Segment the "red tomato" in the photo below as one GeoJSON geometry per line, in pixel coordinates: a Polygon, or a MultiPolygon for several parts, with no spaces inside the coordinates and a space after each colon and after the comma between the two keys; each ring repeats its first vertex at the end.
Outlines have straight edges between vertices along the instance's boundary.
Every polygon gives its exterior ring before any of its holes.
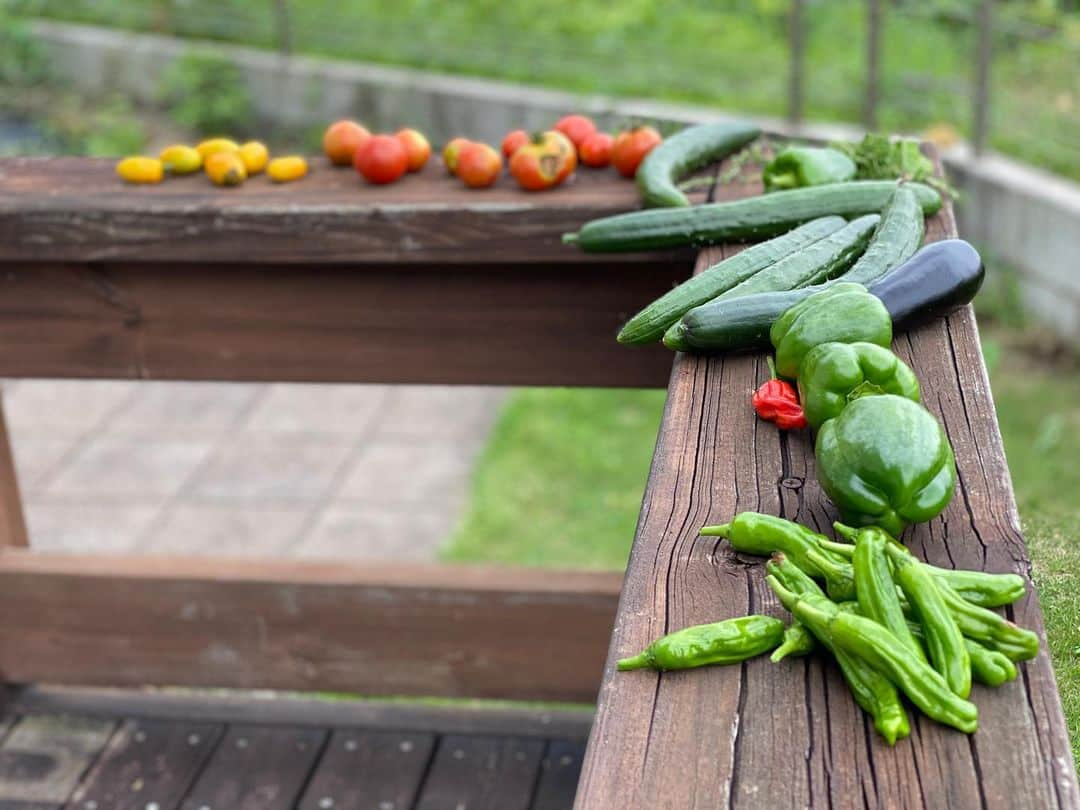
{"type": "Polygon", "coordinates": [[[611,160],[616,169],[625,177],[630,178],[634,177],[640,164],[647,154],[662,141],[662,137],[654,128],[647,126],[640,126],[630,130],[622,132],[615,138],[612,149],[611,160]]]}
{"type": "Polygon", "coordinates": [[[457,161],[457,174],[468,187],[475,188],[482,188],[492,185],[497,179],[502,168],[502,160],[499,154],[493,147],[483,143],[470,143],[463,147],[458,154],[457,161]]]}
{"type": "Polygon", "coordinates": [[[541,190],[553,187],[564,181],[576,168],[577,158],[574,146],[566,136],[556,131],[549,131],[535,137],[527,144],[519,148],[514,154],[510,162],[510,171],[521,186],[528,190],[541,190]]]}
{"type": "Polygon", "coordinates": [[[340,120],[330,125],[325,132],[323,138],[323,144],[324,152],[333,163],[339,165],[349,165],[353,163],[356,152],[360,145],[370,137],[370,133],[365,127],[351,120],[340,120]]]}
{"type": "Polygon", "coordinates": [[[610,165],[614,138],[609,134],[597,131],[589,135],[579,146],[579,155],[583,164],[596,168],[602,168],[610,165]]]}
{"type": "Polygon", "coordinates": [[[358,172],[363,175],[368,182],[379,184],[392,183],[404,175],[408,167],[408,155],[405,148],[399,139],[394,136],[381,134],[372,136],[361,145],[356,154],[354,164],[358,172]]]}
{"type": "Polygon", "coordinates": [[[561,132],[569,138],[576,148],[580,148],[581,145],[588,136],[597,130],[595,123],[588,117],[578,114],[563,116],[555,125],[554,130],[561,132]]]}
{"type": "Polygon", "coordinates": [[[444,164],[451,175],[456,175],[458,157],[461,150],[467,145],[472,142],[463,137],[456,137],[447,143],[444,147],[442,154],[444,164]]]}
{"type": "Polygon", "coordinates": [[[404,146],[407,156],[409,172],[416,172],[423,168],[431,154],[431,147],[424,135],[415,129],[406,128],[397,132],[395,136],[404,146]]]}
{"type": "Polygon", "coordinates": [[[505,136],[501,144],[501,150],[503,155],[509,160],[518,149],[528,143],[530,139],[528,133],[522,129],[518,129],[510,132],[505,136]]]}

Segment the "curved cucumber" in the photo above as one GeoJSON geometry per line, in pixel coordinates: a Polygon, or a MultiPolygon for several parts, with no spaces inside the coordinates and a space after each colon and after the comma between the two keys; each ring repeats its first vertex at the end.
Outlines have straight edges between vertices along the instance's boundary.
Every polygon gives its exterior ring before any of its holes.
{"type": "Polygon", "coordinates": [[[660,339],[667,328],[676,323],[689,310],[752,278],[756,274],[797,251],[845,227],[845,223],[842,217],[830,216],[813,220],[786,234],[755,245],[710,267],[665,294],[639,312],[624,325],[617,338],[620,343],[629,344],[651,343],[660,339]]]}
{"type": "MultiPolygon", "coordinates": [[[[725,202],[680,208],[656,209],[626,213],[589,222],[577,233],[564,235],[563,241],[589,252],[637,251],[688,246],[699,246],[736,241],[750,241],[779,234],[810,220],[829,215],[852,217],[881,211],[890,200],[898,184],[892,181],[855,181],[803,188],[725,202]]],[[[907,187],[914,193],[925,214],[933,214],[941,208],[941,197],[935,190],[922,184],[908,182],[907,187]]]]}
{"type": "MultiPolygon", "coordinates": [[[[720,295],[715,301],[725,301],[762,292],[785,291],[813,285],[842,273],[865,250],[881,218],[876,214],[869,214],[853,221],[842,228],[812,244],[808,247],[781,260],[720,295]]],[[[664,343],[668,348],[685,351],[693,347],[681,335],[680,322],[672,325],[664,336],[664,343]]]]}
{"type": "MultiPolygon", "coordinates": [[[[869,286],[869,291],[882,300],[897,324],[934,316],[969,302],[979,289],[985,272],[978,253],[964,240],[953,239],[938,242],[925,246],[906,261],[869,286]]],[[[681,321],[680,335],[692,348],[717,352],[770,347],[769,331],[773,322],[800,300],[823,289],[828,285],[816,285],[786,292],[758,294],[709,304],[690,311],[681,321]]],[[[847,273],[836,281],[848,281],[847,273]]]]}
{"type": "Polygon", "coordinates": [[[844,280],[856,283],[867,284],[874,281],[912,256],[921,244],[924,234],[924,218],[922,210],[913,192],[902,184],[896,190],[882,212],[881,221],[866,251],[845,276],[844,280]]]}
{"type": "Polygon", "coordinates": [[[691,205],[689,199],[676,187],[676,182],[685,175],[709,164],[723,159],[757,138],[760,134],[759,127],[743,122],[725,122],[690,126],[670,137],[648,153],[636,174],[636,182],[645,207],[683,207],[691,205]]]}

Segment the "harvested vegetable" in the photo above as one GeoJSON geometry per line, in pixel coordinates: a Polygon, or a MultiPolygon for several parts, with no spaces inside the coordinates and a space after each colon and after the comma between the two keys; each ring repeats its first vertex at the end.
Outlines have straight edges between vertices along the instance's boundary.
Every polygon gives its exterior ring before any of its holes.
{"type": "Polygon", "coordinates": [[[906,398],[886,394],[855,399],[838,416],[824,423],[818,432],[815,449],[818,481],[839,509],[846,523],[858,526],[876,525],[898,537],[908,524],[930,520],[942,512],[952,498],[956,482],[956,474],[952,448],[940,424],[926,409],[906,398]]]}
{"type": "Polygon", "coordinates": [[[636,174],[636,180],[644,205],[648,207],[681,207],[690,205],[689,199],[676,185],[679,179],[696,170],[719,161],[736,152],[759,136],[761,130],[755,125],[742,122],[722,122],[689,126],[666,139],[647,154],[636,174]]]}
{"type": "Polygon", "coordinates": [[[269,177],[276,183],[282,183],[298,180],[306,176],[308,169],[307,161],[301,156],[285,156],[276,158],[270,161],[266,170],[269,177]]]}
{"type": "Polygon", "coordinates": [[[408,171],[408,154],[400,139],[390,135],[373,135],[362,143],[356,153],[354,160],[355,169],[371,184],[390,184],[401,178],[408,171]]]}
{"type": "Polygon", "coordinates": [[[647,155],[663,141],[662,136],[651,126],[640,126],[633,129],[619,133],[615,138],[612,149],[612,163],[621,175],[628,178],[633,178],[647,155]]]}
{"type": "Polygon", "coordinates": [[[401,143],[405,149],[407,157],[407,172],[420,172],[431,156],[431,147],[426,137],[416,129],[405,128],[398,131],[395,136],[401,143]]]}
{"type": "Polygon", "coordinates": [[[218,152],[235,152],[239,151],[240,145],[235,141],[231,139],[222,137],[216,137],[203,140],[195,147],[203,159],[204,163],[209,156],[218,152]]]}
{"type": "Polygon", "coordinates": [[[323,150],[333,164],[343,166],[349,166],[353,165],[356,153],[362,143],[371,137],[371,133],[359,123],[351,120],[339,120],[328,127],[323,136],[323,150]]]}
{"type": "Polygon", "coordinates": [[[878,527],[867,527],[858,532],[855,541],[853,567],[859,614],[876,622],[889,632],[914,655],[922,660],[926,660],[922,648],[910,633],[891,570],[889,559],[886,554],[886,546],[892,539],[878,527]]]}
{"type": "Polygon", "coordinates": [[[238,186],[246,180],[247,174],[245,165],[237,151],[221,150],[209,154],[204,160],[204,170],[207,176],[214,184],[225,187],[238,186]]]}
{"type": "Polygon", "coordinates": [[[855,178],[856,164],[844,153],[828,147],[801,147],[797,146],[784,149],[764,168],[762,177],[766,192],[849,181],[855,178]]]}
{"type": "Polygon", "coordinates": [[[803,357],[798,374],[798,391],[807,422],[816,429],[826,421],[839,415],[848,403],[862,396],[882,394],[893,394],[918,402],[920,395],[919,382],[910,368],[888,349],[876,344],[860,342],[854,343],[827,342],[815,346],[803,357]]]}
{"type": "Polygon", "coordinates": [[[597,131],[596,125],[589,117],[579,114],[570,114],[559,119],[553,127],[553,130],[560,132],[568,138],[577,150],[582,144],[588,136],[597,131]]]}
{"type": "Polygon", "coordinates": [[[772,359],[768,358],[768,363],[771,374],[771,378],[760,386],[752,395],[751,403],[758,417],[764,420],[774,422],[780,430],[795,430],[807,427],[807,421],[795,389],[789,382],[778,379],[772,359]]]}
{"type": "Polygon", "coordinates": [[[265,169],[269,160],[269,152],[266,146],[262,143],[258,141],[250,141],[243,144],[238,151],[240,157],[244,164],[248,176],[260,173],[265,169]]]}
{"type": "Polygon", "coordinates": [[[153,184],[161,182],[164,178],[165,169],[162,161],[154,158],[142,156],[132,156],[119,161],[116,167],[117,174],[128,183],[137,184],[153,184]]]}
{"type": "Polygon", "coordinates": [[[619,660],[616,667],[621,671],[648,668],[664,671],[689,669],[708,665],[737,663],[770,651],[781,643],[785,627],[781,621],[773,617],[758,615],[750,615],[714,623],[694,626],[667,635],[655,641],[640,654],[619,660]]]}
{"type": "Polygon", "coordinates": [[[180,144],[176,144],[167,147],[160,152],[159,158],[163,164],[166,172],[175,175],[184,175],[196,172],[202,168],[203,159],[198,150],[192,147],[180,144]]]}
{"type": "Polygon", "coordinates": [[[516,150],[510,161],[510,172],[521,187],[531,191],[545,190],[559,185],[571,175],[577,166],[577,153],[573,144],[562,132],[548,131],[534,136],[528,143],[516,150]]]}
{"type": "Polygon", "coordinates": [[[859,284],[840,283],[799,302],[774,322],[770,330],[770,339],[776,350],[776,369],[781,376],[792,379],[798,376],[800,366],[807,353],[817,345],[828,342],[867,342],[888,348],[892,338],[892,321],[882,302],[859,284]]]}
{"type": "Polygon", "coordinates": [[[610,165],[614,139],[609,133],[597,131],[588,135],[578,148],[579,156],[581,163],[592,168],[603,168],[610,165]]]}

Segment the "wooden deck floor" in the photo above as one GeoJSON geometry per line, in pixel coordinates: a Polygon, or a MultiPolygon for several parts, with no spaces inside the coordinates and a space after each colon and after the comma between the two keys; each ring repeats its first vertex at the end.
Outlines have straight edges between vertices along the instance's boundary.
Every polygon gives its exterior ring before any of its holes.
{"type": "Polygon", "coordinates": [[[0,810],[385,810],[485,810],[558,810],[572,807],[588,728],[588,715],[578,712],[539,712],[300,700],[237,699],[171,694],[146,696],[122,691],[30,690],[12,700],[0,726],[0,810]]]}

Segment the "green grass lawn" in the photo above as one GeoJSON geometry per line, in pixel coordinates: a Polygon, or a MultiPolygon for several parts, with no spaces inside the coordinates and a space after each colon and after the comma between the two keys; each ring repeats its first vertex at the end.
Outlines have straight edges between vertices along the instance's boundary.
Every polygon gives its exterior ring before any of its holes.
{"type": "MultiPolygon", "coordinates": [[[[565,567],[623,568],[628,555],[664,402],[663,391],[560,389],[527,389],[516,392],[507,404],[474,474],[472,499],[468,512],[446,551],[447,559],[565,567]]],[[[1038,350],[1024,347],[1013,339],[1019,333],[990,331],[984,343],[991,368],[992,386],[1015,489],[1035,569],[1052,654],[1073,740],[1080,743],[1080,600],[1080,544],[1073,542],[1080,532],[1080,412],[1080,378],[1075,363],[1047,364],[1038,360],[1038,350]]],[[[1080,760],[1080,745],[1074,745],[1074,753],[1080,760]]]]}
{"type": "MultiPolygon", "coordinates": [[[[514,80],[584,92],[698,102],[750,113],[781,115],[787,111],[788,27],[786,0],[742,0],[727,4],[703,3],[659,4],[645,0],[582,0],[573,4],[528,0],[512,3],[478,0],[434,4],[430,0],[290,0],[288,26],[294,51],[514,80]]],[[[1001,32],[994,42],[992,136],[994,145],[1042,167],[1080,178],[1080,97],[1072,70],[1080,53],[1080,15],[1055,13],[1048,3],[998,3],[997,17],[1001,32]]],[[[972,112],[968,103],[976,52],[974,28],[948,19],[950,14],[971,4],[937,0],[931,4],[884,4],[879,125],[886,129],[907,131],[945,122],[961,132],[970,132],[972,112]]],[[[14,12],[274,48],[280,40],[274,3],[227,0],[7,0],[14,12]]],[[[805,107],[808,118],[859,121],[864,97],[866,4],[863,0],[831,0],[811,5],[805,17],[805,107]]]]}

